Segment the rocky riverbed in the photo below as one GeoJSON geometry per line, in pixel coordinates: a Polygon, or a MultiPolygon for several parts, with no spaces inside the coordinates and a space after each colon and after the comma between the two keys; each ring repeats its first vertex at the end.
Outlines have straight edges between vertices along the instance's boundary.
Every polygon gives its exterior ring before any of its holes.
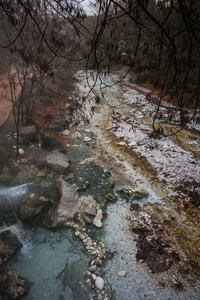
{"type": "MultiPolygon", "coordinates": [[[[141,142],[145,137],[139,133],[141,140],[134,136],[134,140],[137,145],[132,143],[132,137],[123,135],[124,122],[133,127],[133,131],[152,132],[148,128],[149,120],[141,119],[141,113],[137,112],[137,127],[130,118],[130,111],[136,108],[123,101],[124,91],[127,87],[125,81],[120,90],[116,87],[104,87],[104,95],[109,99],[111,107],[102,103],[96,106],[92,95],[86,105],[86,114],[93,114],[89,124],[81,120],[75,125],[69,125],[66,118],[58,114],[59,123],[49,123],[50,130],[54,132],[53,137],[44,133],[38,125],[24,131],[20,134],[23,138],[19,158],[11,161],[9,167],[2,165],[0,177],[1,183],[1,251],[1,294],[3,299],[20,297],[28,291],[24,299],[46,298],[51,299],[185,299],[199,299],[198,266],[198,253],[197,249],[198,237],[198,223],[193,219],[186,219],[186,214],[195,210],[198,218],[198,207],[189,207],[181,212],[180,208],[187,202],[186,196],[174,191],[172,182],[169,183],[147,158],[150,154],[141,150],[141,142]],[[5,232],[13,239],[14,246],[7,253],[3,252],[8,247],[4,238],[5,232]],[[39,267],[41,263],[44,276],[41,282],[39,267]],[[16,279],[10,286],[9,275],[16,279]],[[189,236],[194,238],[191,246],[189,236]],[[48,283],[48,291],[43,288],[48,283]],[[32,269],[26,268],[28,262],[32,269]],[[11,295],[10,290],[14,291],[15,296],[11,295]],[[188,238],[185,243],[181,240],[188,238]],[[36,261],[37,268],[33,265],[36,261]],[[59,258],[55,257],[59,252],[59,258]]],[[[84,71],[77,74],[80,81],[77,87],[80,98],[85,97],[89,90],[84,83],[85,77],[84,71]]],[[[15,132],[7,132],[7,150],[14,153],[15,132]]],[[[134,99],[135,86],[127,91],[134,99]]],[[[197,152],[198,138],[195,134],[196,145],[192,149],[197,152]]],[[[140,94],[140,102],[144,100],[144,95],[140,94]]],[[[152,139],[151,146],[156,144],[156,140],[152,139]]],[[[77,92],[70,96],[77,98],[77,92]]],[[[195,138],[191,134],[189,142],[195,138]]],[[[131,132],[127,127],[124,133],[131,132]]],[[[173,147],[173,153],[178,150],[173,147]]],[[[197,170],[194,174],[198,174],[198,163],[197,170]]]]}

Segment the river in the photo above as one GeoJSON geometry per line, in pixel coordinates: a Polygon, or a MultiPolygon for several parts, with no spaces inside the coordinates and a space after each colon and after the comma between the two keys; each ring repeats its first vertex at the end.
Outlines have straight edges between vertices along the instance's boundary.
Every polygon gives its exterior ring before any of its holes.
{"type": "MultiPolygon", "coordinates": [[[[144,96],[144,88],[131,84],[128,79],[118,86],[112,84],[118,78],[118,74],[105,79],[111,86],[106,86],[103,81],[98,81],[95,87],[95,95],[91,94],[85,104],[85,112],[89,117],[91,123],[80,122],[77,128],[69,128],[69,136],[71,145],[68,155],[75,169],[79,171],[79,176],[86,180],[89,174],[95,178],[102,178],[103,174],[110,173],[115,181],[114,193],[118,201],[109,202],[104,210],[105,216],[102,228],[98,229],[91,226],[87,226],[87,234],[95,241],[102,241],[112,256],[103,263],[101,271],[111,299],[121,300],[154,299],[200,299],[200,288],[191,271],[190,275],[179,272],[187,261],[187,257],[179,246],[178,240],[173,237],[174,225],[179,229],[185,226],[186,216],[177,211],[177,203],[171,198],[176,194],[173,188],[180,183],[184,178],[173,173],[183,173],[180,163],[173,168],[174,164],[181,160],[185,167],[187,163],[187,171],[183,176],[194,176],[197,181],[199,180],[199,162],[196,158],[194,171],[194,154],[199,152],[199,137],[189,131],[184,131],[184,143],[180,136],[178,143],[168,138],[164,141],[156,140],[152,142],[147,141],[147,134],[151,133],[151,123],[152,105],[147,103],[144,96]],[[151,227],[156,238],[157,229],[154,230],[155,222],[157,227],[165,232],[161,237],[166,241],[166,231],[173,250],[180,255],[180,262],[175,264],[167,271],[153,274],[144,259],[136,260],[138,234],[134,235],[131,229],[143,225],[151,227]],[[140,189],[148,192],[148,196],[135,202],[139,209],[130,209],[130,202],[123,198],[118,192],[121,190],[140,189]],[[158,155],[159,147],[168,149],[168,157],[170,152],[176,154],[171,161],[158,155]],[[97,106],[94,99],[97,95],[107,101],[109,105],[102,102],[97,106]],[[170,220],[172,232],[166,230],[165,223],[170,220]],[[158,149],[153,153],[155,142],[158,149]],[[178,153],[179,147],[181,151],[181,159],[178,153]],[[90,110],[94,106],[95,114],[90,110]],[[165,176],[166,169],[169,175],[165,176]],[[145,143],[150,146],[145,148],[145,143]],[[138,92],[139,87],[142,93],[138,92]]],[[[24,298],[28,300],[45,299],[53,300],[57,299],[76,300],[92,299],[93,293],[86,284],[86,271],[91,258],[86,251],[83,244],[73,233],[72,229],[63,228],[55,230],[38,227],[26,230],[21,223],[16,225],[18,234],[24,245],[21,252],[7,263],[7,269],[12,268],[30,281],[34,283],[24,298]]],[[[85,97],[88,93],[89,89],[85,81],[85,72],[78,72],[79,82],[77,86],[79,92],[75,91],[73,97],[85,97]]],[[[197,233],[197,224],[190,222],[187,228],[190,232],[191,237],[197,233]]],[[[89,190],[96,198],[100,193],[99,182],[94,180],[93,182],[98,182],[96,188],[89,190]]],[[[20,189],[20,196],[26,191],[22,185],[20,189]]],[[[94,83],[92,75],[89,79],[90,84],[94,83]]]]}

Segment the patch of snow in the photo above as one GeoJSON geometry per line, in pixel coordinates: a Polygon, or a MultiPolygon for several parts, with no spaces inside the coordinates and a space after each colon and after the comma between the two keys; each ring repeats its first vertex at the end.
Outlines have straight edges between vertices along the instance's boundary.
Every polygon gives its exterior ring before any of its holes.
{"type": "Polygon", "coordinates": [[[165,179],[170,186],[177,187],[187,181],[191,182],[193,181],[200,182],[200,162],[194,155],[178,146],[172,141],[168,138],[162,137],[159,139],[154,139],[149,136],[150,130],[147,125],[141,124],[136,121],[130,124],[123,121],[118,124],[119,128],[115,131],[113,131],[115,135],[119,138],[123,138],[124,140],[129,142],[129,146],[135,151],[140,154],[146,157],[151,165],[155,168],[160,175],[160,180],[165,179]]]}

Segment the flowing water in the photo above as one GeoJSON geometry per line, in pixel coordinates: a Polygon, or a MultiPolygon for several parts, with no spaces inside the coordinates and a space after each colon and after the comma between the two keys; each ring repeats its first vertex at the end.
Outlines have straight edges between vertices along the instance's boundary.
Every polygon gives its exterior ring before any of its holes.
{"type": "MultiPolygon", "coordinates": [[[[87,286],[85,283],[85,278],[88,265],[90,259],[83,245],[79,239],[75,237],[72,229],[63,228],[61,229],[51,230],[41,227],[35,227],[31,228],[24,227],[21,221],[16,218],[16,222],[14,224],[7,226],[5,225],[0,228],[0,232],[7,230],[9,230],[18,237],[19,240],[23,245],[19,253],[14,257],[10,258],[6,265],[7,270],[13,269],[21,276],[25,278],[32,284],[28,294],[23,297],[23,299],[31,300],[42,299],[62,299],[77,300],[82,299],[84,300],[89,298],[89,291],[87,286]]],[[[31,184],[25,184],[17,186],[0,188],[0,199],[3,198],[8,200],[13,212],[15,212],[16,205],[27,192],[33,191],[31,184]]]]}

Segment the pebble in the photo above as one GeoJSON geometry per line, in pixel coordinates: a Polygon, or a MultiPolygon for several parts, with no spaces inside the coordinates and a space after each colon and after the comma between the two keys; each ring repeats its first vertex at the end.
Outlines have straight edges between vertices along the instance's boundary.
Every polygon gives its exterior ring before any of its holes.
{"type": "Polygon", "coordinates": [[[89,267],[88,270],[88,271],[93,273],[94,272],[95,272],[97,268],[96,265],[93,265],[89,267]]]}
{"type": "Polygon", "coordinates": [[[27,159],[23,158],[22,160],[21,158],[21,163],[24,164],[25,164],[29,161],[27,159]]]}
{"type": "Polygon", "coordinates": [[[103,299],[102,294],[98,294],[98,300],[102,300],[103,299]]]}
{"type": "Polygon", "coordinates": [[[102,266],[102,260],[98,258],[94,260],[94,264],[98,266],[102,266]]]}
{"type": "Polygon", "coordinates": [[[91,278],[93,281],[96,281],[97,277],[94,273],[93,275],[92,273],[91,278]]]}
{"type": "Polygon", "coordinates": [[[42,177],[46,177],[46,173],[42,171],[41,171],[37,173],[36,176],[41,178],[42,177]]]}
{"type": "Polygon", "coordinates": [[[101,222],[103,215],[102,214],[102,210],[97,210],[97,213],[94,219],[93,220],[93,225],[95,225],[95,226],[100,228],[101,226],[102,228],[102,220],[101,222]]]}
{"type": "Polygon", "coordinates": [[[87,271],[87,275],[90,276],[91,276],[91,272],[89,271],[87,271]]]}
{"type": "Polygon", "coordinates": [[[97,277],[95,281],[95,285],[97,289],[101,291],[102,289],[103,291],[104,285],[104,281],[101,277],[97,277]]]}
{"type": "Polygon", "coordinates": [[[68,130],[64,130],[63,133],[63,135],[69,135],[70,133],[70,131],[68,130]]]}
{"type": "Polygon", "coordinates": [[[91,141],[91,138],[87,137],[84,137],[84,141],[87,142],[91,141]]]}
{"type": "Polygon", "coordinates": [[[125,277],[127,273],[128,272],[121,270],[123,271],[119,271],[118,274],[118,276],[123,277],[125,277]]]}
{"type": "Polygon", "coordinates": [[[88,284],[91,282],[90,279],[87,279],[86,282],[88,284]]]}
{"type": "Polygon", "coordinates": [[[20,148],[18,151],[20,155],[23,155],[24,154],[24,150],[20,148]]]}

